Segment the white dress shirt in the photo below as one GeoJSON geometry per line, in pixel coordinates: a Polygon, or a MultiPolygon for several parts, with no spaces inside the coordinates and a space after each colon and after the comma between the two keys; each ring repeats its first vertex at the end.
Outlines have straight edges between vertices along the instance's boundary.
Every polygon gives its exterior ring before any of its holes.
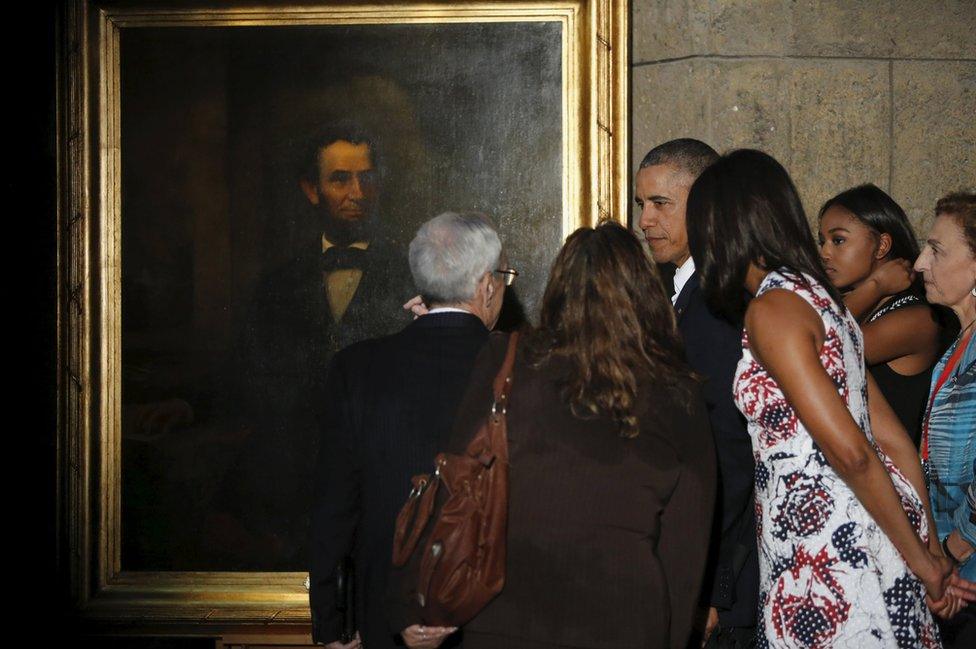
{"type": "Polygon", "coordinates": [[[439,313],[464,313],[471,314],[471,312],[465,309],[452,307],[437,307],[439,308],[430,309],[427,314],[428,315],[439,313]]]}
{"type": "MultiPolygon", "coordinates": [[[[340,269],[325,273],[324,283],[331,312],[335,321],[341,320],[357,290],[363,274],[362,269],[351,268],[347,269],[340,269]]],[[[349,247],[367,250],[370,242],[360,241],[352,243],[349,247]]],[[[335,245],[323,235],[322,240],[322,253],[335,245]]]]}
{"type": "Polygon", "coordinates": [[[673,305],[675,304],[682,289],[687,282],[696,270],[693,258],[689,257],[681,266],[676,269],[673,279],[674,293],[671,299],[673,305]]]}

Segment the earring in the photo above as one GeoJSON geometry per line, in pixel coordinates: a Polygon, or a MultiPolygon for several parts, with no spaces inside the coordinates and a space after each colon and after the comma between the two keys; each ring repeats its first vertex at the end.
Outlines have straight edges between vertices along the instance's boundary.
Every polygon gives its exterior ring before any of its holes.
{"type": "Polygon", "coordinates": [[[974,297],[976,297],[976,286],[974,286],[974,287],[971,291],[971,295],[974,297]]]}

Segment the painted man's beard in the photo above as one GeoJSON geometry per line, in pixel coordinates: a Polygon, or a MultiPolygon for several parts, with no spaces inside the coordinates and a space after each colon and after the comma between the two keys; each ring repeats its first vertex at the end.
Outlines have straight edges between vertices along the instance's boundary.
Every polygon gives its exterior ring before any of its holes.
{"type": "Polygon", "coordinates": [[[331,242],[338,245],[346,245],[359,241],[370,241],[374,233],[376,218],[376,211],[375,206],[367,210],[364,216],[355,220],[351,220],[334,217],[324,201],[321,201],[317,210],[321,216],[320,222],[322,226],[325,237],[331,242]]]}

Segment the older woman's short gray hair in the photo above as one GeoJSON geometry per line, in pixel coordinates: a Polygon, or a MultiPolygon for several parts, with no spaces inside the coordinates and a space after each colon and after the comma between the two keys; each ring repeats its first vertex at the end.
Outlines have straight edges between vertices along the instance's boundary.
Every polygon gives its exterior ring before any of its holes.
{"type": "Polygon", "coordinates": [[[488,272],[496,270],[501,259],[502,244],[496,229],[487,216],[479,213],[462,213],[446,212],[429,220],[421,226],[409,247],[409,265],[417,288],[428,305],[466,303],[474,297],[478,281],[488,272]]]}

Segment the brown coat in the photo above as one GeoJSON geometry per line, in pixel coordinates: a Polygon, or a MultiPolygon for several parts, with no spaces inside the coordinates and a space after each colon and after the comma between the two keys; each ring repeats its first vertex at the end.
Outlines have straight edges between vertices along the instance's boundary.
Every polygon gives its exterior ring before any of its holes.
{"type": "MultiPolygon", "coordinates": [[[[562,646],[616,649],[684,646],[690,634],[707,553],[715,489],[715,457],[705,406],[696,387],[689,403],[682,403],[653,381],[644,382],[638,396],[639,436],[633,439],[621,438],[609,417],[585,420],[574,417],[560,395],[560,379],[568,374],[566,361],[552,360],[539,369],[531,368],[521,356],[515,366],[508,421],[511,468],[506,588],[464,629],[464,649],[562,646]]],[[[449,451],[460,452],[491,404],[491,381],[501,363],[507,336],[493,336],[477,361],[459,415],[449,451]]]]}

